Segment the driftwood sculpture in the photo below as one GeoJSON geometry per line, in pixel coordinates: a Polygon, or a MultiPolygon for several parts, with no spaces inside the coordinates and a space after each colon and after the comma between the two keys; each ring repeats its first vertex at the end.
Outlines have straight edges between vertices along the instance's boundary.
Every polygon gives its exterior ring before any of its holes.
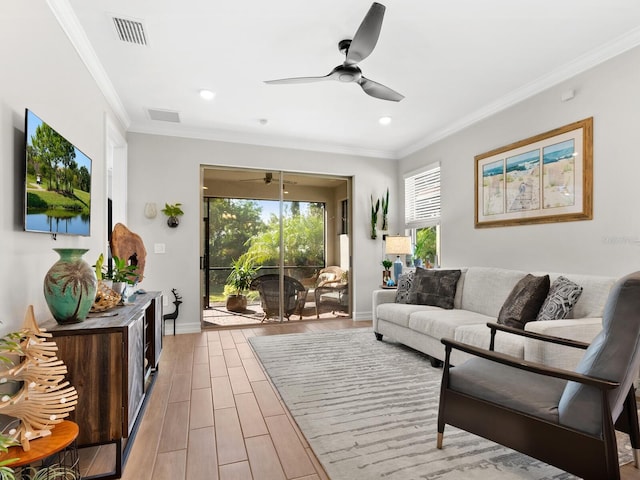
{"type": "Polygon", "coordinates": [[[136,273],[138,276],[138,283],[143,278],[146,260],[146,250],[141,237],[137,234],[131,231],[124,224],[118,223],[114,226],[110,242],[111,251],[112,255],[122,259],[126,259],[128,265],[137,265],[136,273]]]}
{"type": "MultiPolygon", "coordinates": [[[[74,410],[78,396],[74,387],[64,380],[67,370],[63,362],[56,357],[57,347],[54,341],[49,341],[51,334],[43,332],[37,325],[33,311],[33,307],[29,306],[25,318],[23,329],[9,336],[9,341],[4,341],[5,353],[18,355],[18,361],[12,366],[4,371],[0,370],[0,385],[15,382],[22,384],[15,394],[5,393],[0,399],[0,413],[19,419],[19,425],[9,431],[9,435],[21,444],[25,452],[30,450],[29,440],[50,435],[53,427],[65,418],[74,410]]],[[[6,357],[3,362],[8,363],[6,357]]]]}

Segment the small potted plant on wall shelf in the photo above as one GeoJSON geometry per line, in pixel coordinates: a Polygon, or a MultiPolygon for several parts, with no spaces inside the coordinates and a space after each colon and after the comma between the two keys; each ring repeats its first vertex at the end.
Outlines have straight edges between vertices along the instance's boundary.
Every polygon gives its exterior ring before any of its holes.
{"type": "Polygon", "coordinates": [[[168,217],[167,223],[170,228],[175,228],[179,225],[179,221],[178,217],[184,214],[183,210],[181,208],[182,203],[170,204],[166,203],[165,208],[160,211],[168,217]]]}

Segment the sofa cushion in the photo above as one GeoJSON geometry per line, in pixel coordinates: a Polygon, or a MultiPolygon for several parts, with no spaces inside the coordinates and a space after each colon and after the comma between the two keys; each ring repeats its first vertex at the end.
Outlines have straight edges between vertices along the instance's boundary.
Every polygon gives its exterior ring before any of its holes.
{"type": "Polygon", "coordinates": [[[415,270],[411,270],[407,272],[402,274],[398,277],[396,297],[394,302],[405,304],[409,303],[408,298],[409,292],[413,284],[414,280],[415,270]]]}
{"type": "Polygon", "coordinates": [[[446,338],[454,338],[455,330],[463,325],[480,324],[484,325],[489,321],[493,321],[496,319],[480,314],[464,310],[454,309],[450,310],[435,308],[424,312],[424,305],[423,310],[411,313],[408,325],[410,329],[437,339],[446,338]]]}
{"type": "MultiPolygon", "coordinates": [[[[462,325],[455,330],[454,339],[463,343],[470,344],[485,349],[489,349],[490,343],[490,330],[486,325],[487,321],[481,324],[469,325],[462,325]]],[[[494,351],[514,356],[518,358],[524,358],[525,342],[525,337],[502,332],[496,332],[494,351]]],[[[496,319],[489,318],[488,322],[492,322],[496,319]]]]}
{"type": "Polygon", "coordinates": [[[416,269],[413,283],[408,295],[408,303],[415,304],[436,306],[446,309],[453,309],[454,305],[454,301],[457,285],[461,274],[461,270],[438,270],[416,269]]]}
{"type": "Polygon", "coordinates": [[[582,294],[583,288],[579,285],[563,276],[560,276],[554,281],[549,290],[549,292],[541,308],[538,313],[536,320],[539,321],[565,319],[582,294]]]}
{"type": "Polygon", "coordinates": [[[412,313],[429,309],[439,310],[439,307],[432,307],[421,305],[400,304],[392,303],[384,303],[377,306],[376,314],[377,318],[402,326],[407,327],[409,326],[409,318],[412,313]]]}
{"type": "Polygon", "coordinates": [[[535,321],[538,313],[547,296],[549,289],[549,276],[545,275],[539,277],[528,274],[515,285],[506,300],[498,315],[497,322],[511,327],[523,329],[525,324],[530,321],[535,321]]]}
{"type": "Polygon", "coordinates": [[[484,267],[469,267],[465,275],[460,308],[462,309],[469,310],[496,318],[505,300],[513,288],[515,284],[525,276],[526,272],[498,268],[484,267]]]}
{"type": "Polygon", "coordinates": [[[575,283],[583,287],[583,292],[575,305],[566,318],[585,318],[602,317],[605,304],[611,288],[615,283],[618,278],[601,276],[560,273],[549,273],[552,282],[560,276],[564,276],[575,283]]]}

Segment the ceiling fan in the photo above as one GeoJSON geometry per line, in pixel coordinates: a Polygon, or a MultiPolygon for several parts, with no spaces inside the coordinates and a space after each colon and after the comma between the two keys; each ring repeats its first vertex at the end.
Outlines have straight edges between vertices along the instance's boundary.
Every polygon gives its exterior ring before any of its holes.
{"type": "MultiPolygon", "coordinates": [[[[269,185],[273,183],[279,183],[279,177],[274,177],[273,172],[265,172],[265,176],[260,178],[244,179],[239,181],[246,182],[252,182],[261,181],[265,183],[263,184],[269,185]]],[[[284,180],[282,184],[286,184],[293,185],[298,183],[294,181],[284,180]]]]}
{"type": "Polygon", "coordinates": [[[346,39],[339,42],[338,46],[341,53],[345,54],[346,58],[342,65],[336,66],[328,75],[315,77],[296,77],[265,81],[268,84],[283,84],[306,83],[328,80],[335,80],[346,83],[356,83],[360,85],[364,92],[373,97],[380,99],[399,102],[404,96],[386,86],[364,77],[358,63],[368,57],[372,52],[378,40],[386,7],[380,3],[374,2],[356,32],[352,40],[346,39]]]}

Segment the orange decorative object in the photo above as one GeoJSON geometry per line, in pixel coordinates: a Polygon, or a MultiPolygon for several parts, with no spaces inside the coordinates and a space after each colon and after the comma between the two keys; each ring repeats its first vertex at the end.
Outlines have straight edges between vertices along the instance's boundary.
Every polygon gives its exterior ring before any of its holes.
{"type": "Polygon", "coordinates": [[[50,436],[30,442],[31,448],[27,451],[19,446],[10,447],[7,452],[0,454],[0,462],[12,459],[16,459],[16,461],[6,465],[12,468],[14,468],[30,464],[46,458],[68,447],[77,437],[79,432],[79,428],[77,424],[71,421],[65,420],[58,424],[50,436]]]}

